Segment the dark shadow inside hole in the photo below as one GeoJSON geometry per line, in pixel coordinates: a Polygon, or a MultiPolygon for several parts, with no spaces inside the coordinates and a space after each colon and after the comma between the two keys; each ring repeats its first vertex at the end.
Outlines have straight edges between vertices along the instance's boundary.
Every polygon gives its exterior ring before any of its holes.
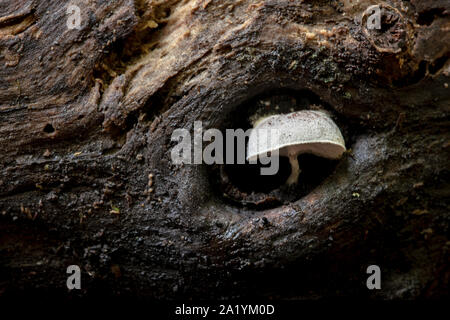
{"type": "Polygon", "coordinates": [[[288,158],[284,157],[279,157],[279,171],[274,175],[261,175],[261,167],[267,167],[267,165],[256,164],[234,165],[224,165],[224,171],[231,183],[241,191],[246,193],[259,192],[267,193],[280,187],[286,180],[289,176],[291,171],[288,158]]]}
{"type": "Polygon", "coordinates": [[[45,133],[49,133],[49,134],[54,132],[55,131],[54,127],[50,124],[46,124],[46,125],[43,130],[45,133]]]}
{"type": "MultiPolygon", "coordinates": [[[[285,183],[291,172],[290,164],[287,157],[279,157],[279,171],[274,175],[261,175],[260,171],[261,167],[267,167],[267,165],[255,164],[235,165],[224,165],[224,171],[230,182],[242,192],[249,193],[269,193],[278,189],[282,192],[291,193],[295,195],[304,195],[308,193],[322,182],[327,177],[332,173],[338,161],[323,158],[310,154],[302,154],[298,156],[299,165],[301,170],[298,183],[299,184],[288,187],[285,183]]],[[[292,198],[290,195],[286,198],[292,198]]]]}

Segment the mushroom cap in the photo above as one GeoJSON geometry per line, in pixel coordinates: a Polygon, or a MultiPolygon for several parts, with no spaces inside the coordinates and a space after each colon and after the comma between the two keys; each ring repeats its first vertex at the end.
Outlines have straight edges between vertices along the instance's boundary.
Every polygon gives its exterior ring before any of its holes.
{"type": "Polygon", "coordinates": [[[338,127],[326,113],[320,111],[310,110],[303,110],[292,113],[270,116],[258,122],[250,134],[247,151],[247,160],[251,161],[256,159],[260,156],[278,150],[280,156],[293,156],[304,153],[310,153],[322,157],[330,159],[339,159],[346,150],[344,139],[338,127]],[[267,139],[267,135],[270,135],[270,139],[267,139]]]}

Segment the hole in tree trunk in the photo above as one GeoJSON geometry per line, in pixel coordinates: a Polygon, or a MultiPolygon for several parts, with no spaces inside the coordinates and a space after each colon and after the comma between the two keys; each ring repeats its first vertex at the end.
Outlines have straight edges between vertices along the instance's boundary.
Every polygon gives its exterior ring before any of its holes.
{"type": "MultiPolygon", "coordinates": [[[[283,204],[295,201],[308,194],[332,174],[339,161],[326,159],[310,154],[299,154],[298,159],[301,171],[298,183],[290,186],[285,184],[292,171],[288,157],[279,157],[279,171],[274,175],[261,175],[260,167],[267,167],[271,165],[253,164],[247,162],[243,164],[233,164],[215,165],[210,166],[210,175],[211,181],[220,198],[235,205],[259,210],[277,207],[283,204]]],[[[223,134],[226,129],[241,129],[246,130],[253,127],[253,123],[257,118],[275,114],[289,113],[301,110],[320,109],[331,111],[316,95],[309,91],[293,92],[289,90],[277,90],[272,92],[258,96],[237,107],[229,116],[222,129],[223,134]]],[[[235,139],[234,148],[234,158],[236,163],[238,147],[235,139]]],[[[224,160],[226,157],[226,148],[224,148],[224,160]]],[[[248,136],[245,142],[247,151],[248,136]]],[[[346,129],[341,132],[345,135],[346,129]]]]}
{"type": "Polygon", "coordinates": [[[50,124],[46,124],[46,125],[43,130],[46,133],[50,133],[48,134],[55,132],[55,131],[54,127],[50,124]]]}

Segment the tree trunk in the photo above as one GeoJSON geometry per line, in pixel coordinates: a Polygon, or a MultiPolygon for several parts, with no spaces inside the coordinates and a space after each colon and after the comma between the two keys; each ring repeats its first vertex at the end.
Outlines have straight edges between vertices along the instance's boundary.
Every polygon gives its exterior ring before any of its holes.
{"type": "Polygon", "coordinates": [[[80,29],[72,28],[74,12],[67,13],[68,1],[19,0],[0,3],[0,190],[0,292],[7,296],[39,293],[90,296],[98,294],[160,298],[201,298],[264,297],[298,299],[336,296],[378,298],[442,297],[448,294],[449,222],[450,80],[450,5],[445,0],[392,0],[381,6],[381,29],[371,28],[373,12],[367,9],[374,1],[292,1],[128,0],[108,1],[76,0],[69,3],[80,8],[80,29]],[[341,129],[349,151],[322,180],[293,199],[267,207],[226,200],[215,173],[216,165],[176,165],[171,161],[172,133],[176,128],[192,129],[194,121],[202,121],[203,128],[232,128],[249,115],[250,106],[260,100],[281,101],[288,96],[296,109],[304,97],[308,108],[318,105],[328,111],[341,129]],[[67,266],[80,265],[82,272],[82,289],[66,293],[67,266]],[[366,268],[378,264],[382,275],[382,290],[368,290],[366,268]]]}

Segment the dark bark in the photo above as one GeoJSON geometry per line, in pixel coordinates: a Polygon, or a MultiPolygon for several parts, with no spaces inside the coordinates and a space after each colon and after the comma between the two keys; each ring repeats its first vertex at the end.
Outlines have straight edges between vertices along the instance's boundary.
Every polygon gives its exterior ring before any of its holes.
{"type": "Polygon", "coordinates": [[[82,15],[82,30],[67,29],[66,1],[4,1],[0,5],[0,241],[1,292],[5,295],[41,292],[66,294],[66,266],[78,263],[83,271],[83,290],[69,294],[87,296],[103,293],[159,298],[192,297],[210,298],[248,296],[295,298],[350,296],[373,298],[443,297],[448,294],[449,149],[450,66],[449,1],[390,1],[385,13],[391,15],[392,26],[376,32],[364,28],[365,12],[372,2],[363,0],[353,5],[348,1],[160,1],[79,1],[82,15]],[[201,119],[206,127],[226,129],[236,119],[247,116],[249,102],[256,97],[281,94],[291,96],[312,96],[333,115],[352,151],[342,158],[328,177],[297,200],[269,209],[242,207],[226,201],[215,186],[215,175],[209,166],[175,166],[170,162],[171,134],[175,128],[192,128],[193,122],[201,119]],[[366,268],[373,263],[382,269],[382,291],[369,291],[366,287],[366,268]],[[154,174],[154,192],[148,193],[149,174],[154,174]]]}

